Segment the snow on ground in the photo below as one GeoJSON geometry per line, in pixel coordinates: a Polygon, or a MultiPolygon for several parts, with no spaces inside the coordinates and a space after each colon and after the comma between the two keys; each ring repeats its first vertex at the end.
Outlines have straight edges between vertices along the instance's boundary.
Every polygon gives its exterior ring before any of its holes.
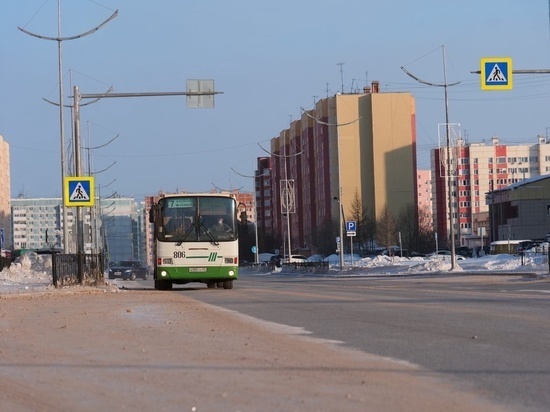
{"type": "Polygon", "coordinates": [[[0,273],[0,293],[10,293],[33,290],[34,291],[46,290],[52,287],[52,266],[51,255],[39,255],[34,252],[28,252],[17,258],[8,268],[4,268],[0,273]]]}
{"type": "MultiPolygon", "coordinates": [[[[344,269],[340,273],[340,259],[338,255],[332,255],[323,259],[318,256],[313,256],[308,259],[313,262],[324,261],[329,263],[330,272],[352,276],[431,274],[454,273],[460,272],[467,273],[481,273],[485,274],[491,273],[533,273],[543,276],[549,274],[549,269],[546,256],[541,254],[524,259],[524,264],[522,265],[521,257],[516,255],[502,254],[498,255],[488,255],[477,258],[469,258],[462,260],[457,260],[453,270],[450,259],[442,257],[436,258],[415,257],[409,258],[396,256],[392,257],[381,255],[373,257],[361,258],[357,255],[344,255],[344,269]]],[[[283,269],[277,268],[278,273],[283,269]]]]}
{"type": "MultiPolygon", "coordinates": [[[[344,270],[340,272],[340,259],[338,255],[332,255],[323,259],[329,262],[329,270],[327,275],[369,276],[386,275],[436,274],[460,272],[489,274],[490,273],[533,273],[543,276],[550,276],[546,256],[541,254],[524,259],[524,266],[519,256],[515,255],[503,254],[499,255],[488,255],[478,258],[470,258],[457,261],[455,268],[451,271],[451,264],[450,259],[408,258],[381,256],[361,258],[357,255],[344,255],[344,270]]],[[[53,288],[52,281],[52,267],[50,255],[39,255],[33,252],[28,252],[15,260],[9,268],[5,268],[0,273],[0,294],[17,293],[32,291],[43,291],[53,288]]],[[[310,257],[312,261],[320,260],[319,257],[310,257]]],[[[275,270],[280,273],[281,268],[275,270]]]]}

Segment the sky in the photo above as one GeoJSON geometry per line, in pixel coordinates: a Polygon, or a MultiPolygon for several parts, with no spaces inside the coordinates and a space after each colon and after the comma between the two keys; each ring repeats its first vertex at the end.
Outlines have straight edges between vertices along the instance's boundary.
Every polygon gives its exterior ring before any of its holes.
{"type": "MultiPolygon", "coordinates": [[[[416,100],[418,168],[429,169],[429,152],[438,146],[438,125],[445,122],[444,88],[424,85],[407,76],[401,67],[428,82],[442,84],[461,82],[448,88],[449,123],[460,123],[461,135],[469,142],[489,142],[494,134],[505,144],[536,143],[538,134],[550,137],[550,74],[517,74],[511,91],[481,91],[479,75],[470,72],[479,70],[481,57],[511,57],[514,70],[550,69],[550,24],[548,0],[454,1],[426,0],[312,0],[265,2],[250,0],[152,1],[136,0],[61,0],[61,35],[69,38],[94,28],[118,10],[118,17],[87,37],[62,42],[64,105],[72,105],[73,86],[77,86],[82,94],[103,93],[111,87],[119,93],[184,91],[187,79],[214,79],[217,94],[214,109],[190,109],[183,96],[104,99],[81,107],[81,129],[84,169],[93,172],[101,196],[133,196],[139,201],[158,192],[228,190],[252,191],[256,158],[265,156],[270,142],[319,99],[362,88],[376,79],[382,92],[411,92],[416,100]]],[[[19,0],[0,3],[0,133],[10,146],[11,197],[60,197],[62,192],[59,108],[43,99],[59,102],[57,42],[33,37],[20,31],[18,27],[39,35],[58,37],[58,0],[19,0]]],[[[65,145],[72,143],[70,109],[65,110],[65,145]]]]}
{"type": "MultiPolygon", "coordinates": [[[[406,258],[382,256],[362,258],[357,256],[345,255],[345,277],[355,276],[359,277],[370,276],[400,276],[414,274],[426,276],[465,272],[483,275],[499,275],[513,273],[519,275],[530,273],[542,277],[548,277],[548,265],[545,261],[546,257],[542,254],[536,254],[530,258],[526,258],[523,266],[518,255],[501,254],[497,255],[486,255],[479,258],[469,258],[457,261],[455,268],[451,270],[450,260],[430,258],[406,258]]],[[[12,294],[38,292],[44,292],[53,289],[52,282],[52,267],[50,255],[39,255],[34,252],[28,252],[15,259],[14,263],[8,268],[4,268],[0,273],[0,294],[12,294]]],[[[315,276],[339,276],[339,258],[335,255],[327,257],[330,261],[330,270],[324,274],[314,273],[315,276]]],[[[134,281],[125,281],[121,279],[106,280],[107,284],[115,291],[126,286],[132,286],[134,281]]],[[[258,271],[243,269],[247,275],[268,276],[273,272],[258,271]]],[[[273,273],[280,272],[282,268],[275,268],[273,273]]]]}

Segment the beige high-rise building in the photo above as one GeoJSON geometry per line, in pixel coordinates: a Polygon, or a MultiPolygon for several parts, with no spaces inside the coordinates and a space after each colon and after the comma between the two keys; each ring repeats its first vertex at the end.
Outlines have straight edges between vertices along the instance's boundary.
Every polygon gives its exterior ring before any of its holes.
{"type": "Polygon", "coordinates": [[[9,145],[0,134],[0,230],[0,241],[2,248],[12,249],[11,220],[10,202],[11,196],[10,183],[10,156],[9,145]]]}
{"type": "MultiPolygon", "coordinates": [[[[303,113],[300,119],[292,122],[289,128],[271,141],[272,165],[271,187],[273,212],[273,232],[281,245],[288,242],[288,225],[291,230],[290,242],[293,250],[305,253],[315,253],[315,244],[322,228],[333,222],[339,223],[341,203],[346,220],[350,220],[353,202],[358,199],[371,218],[378,220],[386,208],[395,218],[408,206],[417,207],[415,103],[410,93],[393,93],[380,92],[378,82],[373,82],[372,88],[365,88],[364,93],[340,94],[318,101],[314,109],[303,113]],[[285,191],[293,192],[289,226],[287,220],[283,203],[285,191]],[[282,188],[285,181],[289,181],[288,188],[282,188]]],[[[259,222],[263,221],[263,216],[258,216],[259,222]]]]}

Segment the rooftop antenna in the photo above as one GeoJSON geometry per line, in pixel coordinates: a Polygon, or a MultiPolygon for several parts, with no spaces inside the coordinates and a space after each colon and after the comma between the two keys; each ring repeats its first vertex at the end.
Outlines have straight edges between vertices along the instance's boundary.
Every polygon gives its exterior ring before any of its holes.
{"type": "Polygon", "coordinates": [[[344,87],[343,70],[343,65],[346,63],[338,63],[336,64],[340,66],[341,84],[341,93],[344,94],[344,87]]]}

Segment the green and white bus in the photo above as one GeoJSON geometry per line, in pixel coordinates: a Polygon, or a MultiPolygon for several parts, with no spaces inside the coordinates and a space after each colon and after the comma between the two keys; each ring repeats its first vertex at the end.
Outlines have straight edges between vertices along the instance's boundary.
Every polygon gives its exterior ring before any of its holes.
{"type": "Polygon", "coordinates": [[[185,284],[191,282],[205,283],[208,288],[232,289],[234,280],[238,278],[238,232],[236,199],[232,194],[215,193],[189,194],[168,194],[160,196],[158,202],[151,206],[149,220],[154,226],[155,249],[154,280],[155,290],[170,290],[173,284],[185,284]]]}

